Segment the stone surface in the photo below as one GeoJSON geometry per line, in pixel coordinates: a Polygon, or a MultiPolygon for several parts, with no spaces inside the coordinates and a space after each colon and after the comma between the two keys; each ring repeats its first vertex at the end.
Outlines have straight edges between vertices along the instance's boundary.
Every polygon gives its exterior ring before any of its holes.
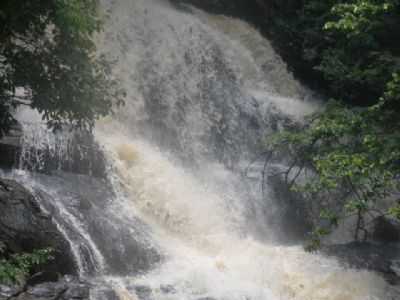
{"type": "Polygon", "coordinates": [[[140,300],[150,300],[151,298],[152,293],[152,289],[150,287],[141,285],[139,285],[134,287],[134,290],[136,294],[140,300]]]}
{"type": "Polygon", "coordinates": [[[6,246],[9,252],[13,253],[26,252],[30,252],[36,249],[41,249],[50,247],[54,249],[54,255],[55,259],[42,268],[50,272],[55,272],[65,274],[76,274],[76,268],[75,263],[71,253],[69,244],[58,230],[50,215],[45,214],[41,209],[38,203],[31,193],[22,186],[14,181],[10,180],[0,179],[0,239],[6,246]]]}
{"type": "Polygon", "coordinates": [[[382,216],[382,217],[377,218],[374,222],[372,232],[372,239],[376,241],[389,243],[392,242],[400,242],[400,223],[382,216]]]}
{"type": "Polygon", "coordinates": [[[24,300],[52,300],[56,299],[61,300],[84,300],[89,299],[90,295],[90,286],[87,282],[81,281],[76,278],[64,277],[60,281],[56,282],[52,282],[42,283],[37,285],[31,286],[26,286],[24,291],[17,296],[11,299],[24,300]]]}
{"type": "Polygon", "coordinates": [[[275,208],[273,215],[269,216],[271,218],[273,229],[280,234],[277,235],[283,239],[282,242],[298,242],[304,240],[312,229],[312,223],[305,200],[302,198],[300,194],[290,191],[289,187],[285,180],[284,175],[279,175],[282,173],[282,169],[271,167],[269,169],[269,174],[267,179],[272,197],[268,198],[274,200],[273,204],[275,208]]]}
{"type": "Polygon", "coordinates": [[[11,168],[18,165],[18,160],[21,149],[21,143],[22,129],[20,125],[16,124],[12,126],[12,127],[8,135],[0,139],[0,167],[5,168],[11,168]]]}
{"type": "Polygon", "coordinates": [[[23,152],[20,161],[19,166],[24,169],[32,171],[50,174],[55,171],[61,171],[79,174],[83,174],[101,178],[106,178],[106,163],[105,158],[101,149],[94,139],[92,133],[85,131],[74,131],[70,132],[71,129],[65,128],[64,132],[54,133],[41,127],[34,127],[29,129],[27,136],[27,141],[23,146],[23,152]],[[41,140],[46,140],[50,141],[48,145],[43,146],[41,140]],[[40,131],[42,133],[34,135],[36,131],[40,131]]]}
{"type": "Polygon", "coordinates": [[[321,250],[323,254],[335,257],[344,264],[353,268],[370,270],[382,274],[387,281],[392,284],[400,284],[400,244],[385,244],[371,243],[363,242],[365,243],[352,242],[354,243],[324,246],[321,250]]]}

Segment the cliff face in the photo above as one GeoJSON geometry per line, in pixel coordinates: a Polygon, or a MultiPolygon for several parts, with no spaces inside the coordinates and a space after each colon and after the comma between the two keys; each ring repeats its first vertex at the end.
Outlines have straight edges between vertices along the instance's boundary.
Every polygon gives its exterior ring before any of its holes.
{"type": "Polygon", "coordinates": [[[298,16],[296,14],[303,6],[304,1],[300,0],[170,0],[170,2],[180,6],[186,4],[192,5],[211,13],[227,15],[247,21],[256,28],[271,41],[276,51],[283,59],[287,63],[288,67],[299,81],[315,90],[322,92],[320,85],[324,83],[315,74],[312,68],[310,68],[309,64],[302,59],[302,53],[293,42],[293,37],[286,32],[282,32],[282,25],[279,25],[284,19],[289,21],[298,16]]]}
{"type": "Polygon", "coordinates": [[[209,12],[234,16],[244,19],[252,23],[258,27],[262,27],[261,24],[268,24],[273,16],[282,12],[288,13],[296,11],[300,6],[302,2],[301,0],[169,0],[173,3],[180,4],[190,4],[205,10],[209,12]]]}
{"type": "Polygon", "coordinates": [[[54,253],[55,259],[46,266],[44,266],[44,270],[65,274],[77,274],[75,262],[68,242],[59,231],[51,216],[42,211],[36,198],[27,190],[21,185],[14,181],[10,180],[0,179],[0,239],[5,246],[7,251],[11,253],[31,252],[37,249],[50,248],[54,249],[54,253]]]}

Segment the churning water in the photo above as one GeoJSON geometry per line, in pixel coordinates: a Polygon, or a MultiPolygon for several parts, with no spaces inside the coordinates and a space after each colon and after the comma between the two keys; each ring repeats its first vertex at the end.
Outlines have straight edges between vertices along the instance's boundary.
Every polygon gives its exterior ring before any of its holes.
{"type": "MultiPolygon", "coordinates": [[[[346,270],[334,260],[305,253],[300,246],[281,246],[276,243],[276,234],[268,225],[268,218],[274,210],[273,201],[261,198],[259,179],[243,177],[243,171],[260,150],[260,144],[264,136],[286,124],[299,121],[302,117],[318,108],[310,93],[293,78],[267,41],[252,27],[241,21],[222,16],[212,16],[189,7],[178,8],[162,0],[103,0],[106,22],[105,31],[98,39],[99,50],[118,60],[113,70],[127,92],[126,105],[115,115],[99,121],[95,131],[96,140],[103,147],[107,162],[107,176],[111,186],[85,177],[73,178],[65,174],[46,176],[13,175],[30,183],[32,190],[44,190],[58,203],[52,205],[60,227],[71,243],[82,275],[94,277],[99,286],[92,294],[93,299],[110,299],[106,290],[110,286],[119,299],[189,300],[206,299],[231,300],[389,300],[386,283],[377,275],[364,271],[346,270]]],[[[51,206],[50,201],[43,200],[43,207],[51,206]]]]}

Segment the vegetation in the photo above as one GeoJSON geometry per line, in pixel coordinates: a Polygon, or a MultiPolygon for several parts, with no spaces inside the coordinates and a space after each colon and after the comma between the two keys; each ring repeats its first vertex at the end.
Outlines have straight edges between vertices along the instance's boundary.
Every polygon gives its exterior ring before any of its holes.
{"type": "Polygon", "coordinates": [[[101,29],[101,21],[98,11],[98,0],[3,0],[0,4],[0,137],[6,133],[14,121],[12,113],[20,105],[27,105],[39,111],[51,128],[59,128],[63,122],[67,122],[79,127],[91,129],[96,118],[106,115],[112,111],[113,104],[121,105],[123,97],[123,91],[119,89],[110,72],[109,63],[102,57],[95,57],[95,46],[92,40],[93,35],[101,29]]]}
{"type": "MultiPolygon", "coordinates": [[[[98,0],[1,0],[0,5],[0,138],[4,136],[15,122],[14,110],[22,104],[37,110],[52,129],[60,128],[65,122],[82,129],[91,129],[96,119],[112,112],[114,106],[120,106],[123,102],[124,92],[118,86],[110,71],[110,62],[95,53],[94,34],[101,30],[101,20],[98,8],[98,0]]],[[[45,263],[52,258],[50,249],[37,250],[30,253],[8,253],[0,240],[0,283],[12,283],[21,282],[36,267],[45,263]]]]}
{"type": "Polygon", "coordinates": [[[400,167],[400,121],[398,117],[400,110],[400,44],[397,36],[400,31],[400,0],[350,0],[344,1],[332,0],[326,1],[306,0],[292,21],[283,23],[282,18],[275,26],[285,31],[286,37],[291,36],[302,59],[312,66],[314,72],[323,78],[327,88],[327,93],[337,100],[331,100],[325,111],[311,116],[302,127],[281,132],[268,141],[268,150],[285,153],[289,160],[289,168],[285,173],[285,178],[292,189],[302,193],[305,197],[311,211],[317,219],[310,250],[319,245],[321,235],[327,234],[345,218],[355,217],[354,240],[364,240],[368,238],[368,227],[378,216],[385,216],[400,220],[400,203],[398,199],[400,167]]]}
{"type": "Polygon", "coordinates": [[[53,259],[52,255],[52,249],[47,249],[37,250],[31,253],[14,254],[8,255],[5,252],[5,248],[0,246],[0,283],[5,284],[21,283],[30,273],[35,267],[42,265],[53,259]]]}

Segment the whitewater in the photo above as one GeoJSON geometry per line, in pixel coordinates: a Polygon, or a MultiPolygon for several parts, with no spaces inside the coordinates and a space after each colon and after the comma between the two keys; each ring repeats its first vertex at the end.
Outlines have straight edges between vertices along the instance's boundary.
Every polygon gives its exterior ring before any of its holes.
{"type": "MultiPolygon", "coordinates": [[[[211,15],[189,6],[178,6],[163,0],[102,0],[105,30],[96,38],[99,52],[114,61],[113,72],[127,93],[125,105],[114,114],[98,121],[94,131],[95,138],[105,154],[107,182],[97,183],[83,177],[34,175],[25,171],[16,171],[7,176],[23,181],[32,191],[45,190],[41,206],[53,212],[59,228],[70,242],[81,275],[93,282],[92,300],[115,299],[103,291],[111,289],[120,300],[164,300],[392,300],[387,282],[375,273],[342,267],[335,259],[304,252],[302,245],[280,243],[282,232],[277,231],[270,221],[279,210],[271,194],[262,195],[260,185],[262,164],[253,164],[251,177],[245,171],[261,150],[265,137],[285,126],[299,122],[307,115],[322,107],[314,94],[296,80],[268,41],[254,28],[243,21],[224,16],[211,15]],[[91,207],[83,209],[78,197],[67,190],[90,199],[91,207]],[[113,193],[105,192],[110,184],[113,193]]],[[[58,143],[59,156],[67,155],[71,142],[66,132],[57,139],[43,126],[39,127],[24,123],[26,148],[39,148],[58,143]]]]}

